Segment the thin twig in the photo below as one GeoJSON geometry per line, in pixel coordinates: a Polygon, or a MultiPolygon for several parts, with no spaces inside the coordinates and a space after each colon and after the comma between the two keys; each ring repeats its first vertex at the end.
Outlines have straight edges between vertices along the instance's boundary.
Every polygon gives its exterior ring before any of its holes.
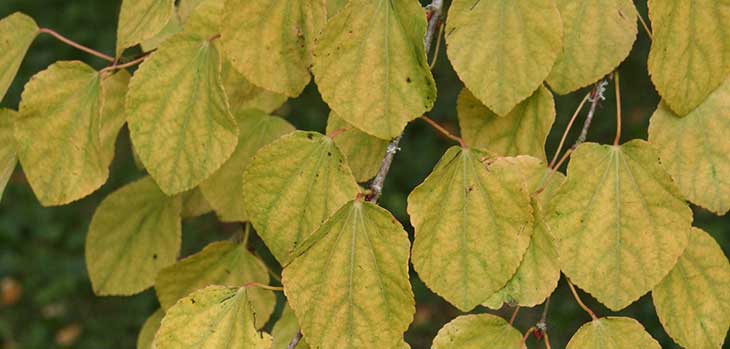
{"type": "Polygon", "coordinates": [[[298,344],[302,338],[302,332],[300,331],[299,330],[293,339],[292,339],[287,348],[288,349],[294,349],[298,344]]]}
{"type": "Polygon", "coordinates": [[[606,78],[604,78],[594,85],[594,87],[591,93],[590,100],[591,104],[588,115],[586,117],[583,127],[579,136],[573,146],[574,150],[580,144],[586,140],[589,127],[590,127],[598,105],[601,100],[605,100],[604,94],[608,82],[606,78]]]}
{"type": "Polygon", "coordinates": [[[547,325],[546,327],[547,321],[547,317],[549,308],[550,300],[550,296],[548,296],[545,301],[541,317],[538,323],[538,327],[542,332],[546,331],[547,325]],[[541,329],[540,326],[544,326],[541,329]]]}
{"type": "Polygon", "coordinates": [[[511,326],[514,322],[517,316],[520,309],[520,305],[517,305],[514,310],[509,322],[509,323],[511,326]]]}
{"type": "Polygon", "coordinates": [[[549,167],[552,168],[557,160],[568,134],[572,127],[575,121],[582,110],[585,104],[588,100],[590,96],[590,93],[587,93],[582,100],[579,105],[576,109],[564,131],[557,149],[553,156],[551,161],[549,167]]]}
{"type": "Polygon", "coordinates": [[[282,292],[284,291],[284,288],[282,287],[266,285],[256,282],[250,282],[243,285],[247,288],[252,287],[256,287],[273,291],[277,291],[282,292]]]}
{"type": "Polygon", "coordinates": [[[620,85],[620,77],[617,69],[614,73],[615,96],[616,100],[616,133],[613,145],[616,146],[620,143],[622,124],[622,115],[620,85]]]}
{"type": "Polygon", "coordinates": [[[97,57],[108,61],[113,63],[115,62],[115,58],[75,42],[48,28],[40,28],[38,32],[47,34],[52,36],[58,40],[70,46],[97,57]]]}
{"type": "Polygon", "coordinates": [[[579,296],[575,288],[570,280],[566,278],[567,283],[575,299],[579,306],[591,316],[592,320],[598,320],[597,316],[595,314],[590,308],[585,305],[579,296]]]}
{"type": "Polygon", "coordinates": [[[462,148],[465,148],[466,146],[464,142],[461,138],[450,133],[450,132],[430,118],[424,115],[419,118],[423,120],[440,133],[447,138],[448,138],[459,143],[462,148]]]}

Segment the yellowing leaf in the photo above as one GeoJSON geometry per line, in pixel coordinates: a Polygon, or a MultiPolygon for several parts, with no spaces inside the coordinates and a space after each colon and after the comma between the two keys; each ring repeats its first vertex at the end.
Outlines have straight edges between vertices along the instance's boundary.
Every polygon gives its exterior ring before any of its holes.
{"type": "Polygon", "coordinates": [[[564,35],[564,44],[563,49],[546,80],[557,93],[566,94],[595,82],[611,72],[615,68],[626,58],[631,50],[637,34],[637,13],[632,0],[599,0],[595,1],[571,0],[556,0],[562,19],[564,35]]]}
{"type": "Polygon", "coordinates": [[[17,160],[15,141],[13,133],[13,123],[17,116],[17,112],[9,109],[0,109],[0,201],[2,198],[5,187],[9,180],[16,166],[17,160]]]}
{"type": "Polygon", "coordinates": [[[368,181],[376,175],[382,163],[383,158],[386,152],[389,142],[370,135],[361,131],[337,116],[335,113],[330,113],[327,124],[327,134],[334,135],[334,141],[338,148],[341,149],[357,181],[362,182],[368,181]]]}
{"type": "Polygon", "coordinates": [[[398,348],[402,346],[403,335],[412,319],[415,311],[413,295],[409,281],[408,269],[409,241],[406,233],[398,221],[385,209],[358,199],[348,203],[341,208],[296,250],[294,259],[283,271],[282,280],[287,298],[298,319],[307,342],[314,348],[328,349],[345,348],[398,348]]]}
{"type": "Polygon", "coordinates": [[[518,103],[532,95],[548,75],[562,47],[562,24],[560,14],[554,0],[494,0],[490,1],[470,0],[454,0],[450,6],[445,30],[448,56],[455,70],[468,89],[490,109],[500,116],[508,114],[518,103]]]}
{"type": "Polygon", "coordinates": [[[444,155],[429,176],[408,196],[408,212],[415,230],[415,239],[412,251],[412,260],[414,268],[427,286],[463,311],[469,311],[503,287],[516,271],[529,244],[533,221],[529,198],[522,175],[516,171],[512,171],[508,162],[498,159],[486,167],[482,162],[487,156],[479,150],[452,147],[444,155]]]}
{"type": "Polygon", "coordinates": [[[330,138],[313,132],[297,131],[282,137],[259,150],[243,174],[243,198],[246,211],[257,232],[279,262],[285,266],[289,261],[291,252],[339,208],[358,194],[359,189],[341,154],[330,138]]]}
{"type": "Polygon", "coordinates": [[[659,344],[646,332],[641,324],[634,319],[623,317],[606,317],[584,324],[575,334],[571,339],[566,348],[571,349],[660,349],[659,344]]]}
{"type": "MultiPolygon", "coordinates": [[[[279,320],[275,323],[272,331],[273,341],[272,349],[287,349],[292,340],[296,335],[300,328],[294,313],[288,305],[286,305],[279,320]]],[[[302,338],[296,347],[298,349],[310,349],[309,345],[306,343],[306,339],[302,338]]]]}
{"type": "Polygon", "coordinates": [[[227,58],[223,63],[221,72],[224,88],[229,101],[232,113],[236,115],[248,109],[257,109],[267,113],[272,112],[281,106],[288,98],[284,95],[280,94],[263,89],[251,83],[242,76],[238,71],[237,72],[227,58]]]}
{"type": "Polygon", "coordinates": [[[436,95],[435,84],[427,63],[423,42],[426,26],[424,12],[418,1],[364,0],[350,0],[327,24],[318,42],[315,52],[313,71],[318,87],[323,99],[339,117],[360,129],[379,138],[390,139],[400,135],[407,123],[432,108],[436,95]]]}
{"type": "Polygon", "coordinates": [[[101,104],[100,141],[102,161],[108,166],[111,162],[114,156],[116,139],[120,130],[126,121],[126,115],[124,105],[128,85],[131,77],[126,70],[121,70],[112,75],[101,79],[101,104]]]}
{"type": "Polygon", "coordinates": [[[654,34],[648,62],[649,73],[658,92],[670,108],[679,115],[686,115],[705,100],[708,95],[724,81],[730,72],[730,26],[730,3],[726,0],[649,0],[648,7],[654,34]]]}
{"type": "Polygon", "coordinates": [[[327,8],[324,0],[259,0],[255,1],[245,0],[226,0],[224,10],[221,37],[223,48],[236,69],[242,73],[249,81],[265,89],[293,97],[299,95],[310,80],[309,68],[312,63],[312,50],[315,39],[322,29],[327,19],[327,8]]]}
{"type": "Polygon", "coordinates": [[[195,188],[181,194],[182,206],[181,218],[192,218],[197,217],[212,211],[212,209],[210,205],[203,195],[199,186],[195,188]]]}
{"type": "Polygon", "coordinates": [[[174,35],[182,31],[183,29],[178,16],[172,16],[167,24],[161,31],[149,39],[148,39],[140,43],[142,50],[146,52],[152,51],[156,49],[165,41],[174,35]]]}
{"type": "Polygon", "coordinates": [[[232,288],[220,286],[210,286],[204,289],[196,291],[179,301],[167,311],[160,328],[155,338],[155,349],[217,349],[221,348],[234,349],[270,349],[272,342],[271,336],[266,333],[258,332],[254,324],[255,316],[253,309],[249,301],[250,289],[244,288],[232,288]]]}
{"type": "Polygon", "coordinates": [[[502,318],[498,316],[489,314],[480,314],[478,315],[464,315],[456,318],[440,329],[432,345],[431,349],[457,349],[512,348],[517,349],[526,348],[522,343],[522,336],[519,331],[510,325],[502,318]]]}
{"type": "Polygon", "coordinates": [[[671,180],[662,167],[656,154],[649,144],[640,140],[635,140],[619,146],[600,145],[593,143],[585,143],[579,146],[573,154],[568,169],[566,182],[555,199],[555,208],[548,218],[548,223],[557,241],[562,271],[577,285],[591,294],[599,301],[612,310],[619,310],[627,306],[654,287],[672,268],[686,246],[692,218],[692,212],[680,196],[671,180]]]}
{"type": "Polygon", "coordinates": [[[240,132],[238,145],[233,154],[223,166],[200,185],[201,191],[222,221],[248,221],[244,208],[242,188],[242,174],[256,152],[262,147],[270,143],[285,134],[294,131],[294,127],[281,118],[271,116],[256,110],[247,110],[236,115],[240,132]]]}
{"type": "MultiPolygon", "coordinates": [[[[269,275],[265,265],[250,252],[243,243],[239,244],[227,241],[219,241],[206,246],[203,250],[172,265],[163,269],[159,272],[155,281],[155,289],[162,308],[166,310],[173,306],[177,301],[195,291],[210,285],[217,285],[241,287],[250,282],[256,282],[265,285],[269,283],[269,275]]],[[[276,300],[272,291],[256,288],[248,289],[248,297],[255,311],[257,328],[264,326],[274,309],[276,300]]]]}
{"type": "Polygon", "coordinates": [[[682,194],[692,202],[721,215],[730,210],[730,140],[727,136],[730,132],[730,79],[716,90],[701,104],[686,116],[681,118],[674,114],[665,103],[661,103],[652,117],[649,129],[649,140],[657,150],[664,166],[673,178],[682,194]]]}
{"type": "Polygon", "coordinates": [[[178,255],[181,242],[181,230],[180,219],[181,203],[179,197],[169,197],[162,193],[151,178],[145,177],[112,193],[98,206],[90,224],[85,247],[86,265],[94,291],[98,295],[129,295],[137,293],[153,285],[156,276],[159,270],[174,263],[178,255]]]}
{"type": "MultiPolygon", "coordinates": [[[[95,191],[107,180],[113,148],[116,133],[120,126],[117,111],[106,109],[109,115],[102,115],[101,78],[95,70],[83,63],[76,61],[61,61],[53,64],[46,70],[39,73],[25,86],[20,107],[20,114],[15,123],[15,135],[18,146],[18,155],[26,176],[38,199],[45,206],[65,204],[79,199],[95,191]]],[[[115,104],[113,99],[120,97],[112,95],[109,102],[115,104]]],[[[108,86],[113,89],[114,80],[108,86]]]]}
{"type": "Polygon", "coordinates": [[[0,53],[0,102],[3,99],[14,78],[29,47],[38,33],[38,28],[33,19],[19,12],[16,12],[0,20],[0,53]]]}
{"type": "Polygon", "coordinates": [[[218,169],[234,151],[238,140],[238,130],[234,119],[229,110],[229,106],[221,83],[219,67],[220,63],[218,52],[212,44],[205,39],[183,33],[175,36],[164,43],[142,64],[132,79],[126,103],[130,133],[136,150],[145,167],[166,194],[174,194],[193,188],[218,169]]]}
{"type": "Polygon", "coordinates": [[[721,248],[713,238],[701,229],[693,228],[689,236],[689,244],[676,265],[663,281],[653,289],[652,294],[657,314],[667,332],[677,343],[687,348],[721,348],[730,325],[730,293],[727,288],[730,283],[730,265],[721,248]]]}
{"type": "Polygon", "coordinates": [[[153,349],[154,347],[153,343],[155,335],[160,326],[161,321],[165,314],[165,313],[162,309],[158,309],[146,319],[138,335],[137,340],[137,349],[153,349]]]}
{"type": "Polygon", "coordinates": [[[467,144],[474,147],[486,149],[505,156],[524,155],[531,155],[545,160],[545,142],[555,119],[555,104],[552,95],[544,86],[540,86],[531,97],[520,103],[508,114],[502,117],[495,114],[486,107],[465,88],[460,92],[457,102],[457,111],[462,137],[467,144]]]}
{"type": "Polygon", "coordinates": [[[117,37],[116,54],[118,56],[127,48],[135,45],[152,38],[163,30],[174,15],[174,0],[123,0],[120,11],[117,32],[117,37]]]}
{"type": "Polygon", "coordinates": [[[183,26],[185,31],[189,33],[193,33],[203,38],[208,38],[221,33],[221,27],[222,13],[224,4],[224,0],[204,0],[202,1],[194,1],[199,3],[195,6],[193,10],[185,20],[183,26]]]}

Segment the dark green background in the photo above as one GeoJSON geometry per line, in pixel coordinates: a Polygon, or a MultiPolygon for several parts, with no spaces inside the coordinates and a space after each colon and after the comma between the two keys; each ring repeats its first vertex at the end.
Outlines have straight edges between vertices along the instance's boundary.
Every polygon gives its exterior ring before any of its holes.
{"type": "MultiPolygon", "coordinates": [[[[131,297],[97,297],[93,295],[84,265],[84,241],[87,227],[96,206],[110,192],[142,175],[135,167],[131,156],[127,129],[120,133],[109,182],[93,195],[65,207],[43,208],[38,204],[19,167],[13,175],[0,204],[0,278],[11,277],[22,285],[22,297],[17,304],[0,309],[0,335],[4,348],[58,348],[54,338],[59,330],[70,325],[80,325],[81,333],[71,346],[75,348],[133,348],[142,322],[157,306],[153,290],[131,297]]],[[[113,55],[119,1],[77,0],[3,0],[0,4],[0,18],[19,10],[33,17],[40,26],[53,29],[80,43],[113,55]]],[[[401,153],[397,155],[380,203],[396,215],[413,236],[405,208],[407,194],[426,177],[450,143],[418,120],[407,127],[401,153]]],[[[631,56],[621,65],[624,125],[623,140],[646,137],[648,121],[658,102],[658,97],[648,77],[646,63],[650,42],[641,30],[631,56]]],[[[57,60],[81,60],[101,69],[105,62],[75,50],[47,36],[41,36],[33,44],[15,81],[0,106],[16,109],[25,83],[35,74],[57,60]]],[[[414,323],[405,335],[412,348],[428,348],[438,329],[460,312],[428,290],[420,281],[415,273],[411,273],[417,305],[414,323]]],[[[553,348],[563,348],[571,336],[589,318],[576,304],[562,280],[552,300],[548,321],[553,348]]],[[[430,116],[452,130],[457,130],[455,100],[462,86],[449,64],[442,46],[434,74],[439,90],[437,103],[430,116]]],[[[300,129],[324,131],[328,109],[321,100],[314,86],[310,85],[303,94],[277,111],[300,129]]],[[[219,223],[211,213],[183,224],[183,256],[193,253],[210,241],[227,238],[236,227],[219,223]]],[[[619,314],[637,318],[665,348],[676,347],[662,329],[654,312],[650,296],[646,295],[619,314]]],[[[609,88],[606,102],[601,104],[589,134],[589,140],[605,143],[612,142],[615,128],[613,88],[609,88]]],[[[718,240],[727,255],[730,249],[730,228],[725,217],[717,217],[695,208],[695,225],[706,229],[718,240]]],[[[568,96],[557,96],[558,119],[548,141],[548,156],[552,153],[569,117],[586,91],[580,91],[568,96]]],[[[524,331],[537,321],[542,309],[522,309],[515,325],[524,331]]],[[[613,314],[582,292],[584,300],[601,316],[613,314]]],[[[646,19],[646,2],[638,1],[637,6],[646,19]]],[[[257,238],[252,240],[252,248],[265,249],[257,238]]],[[[505,308],[497,313],[508,318],[511,309],[505,308]]],[[[577,129],[568,139],[576,139],[577,129]]],[[[481,307],[474,312],[486,311],[481,307]]]]}

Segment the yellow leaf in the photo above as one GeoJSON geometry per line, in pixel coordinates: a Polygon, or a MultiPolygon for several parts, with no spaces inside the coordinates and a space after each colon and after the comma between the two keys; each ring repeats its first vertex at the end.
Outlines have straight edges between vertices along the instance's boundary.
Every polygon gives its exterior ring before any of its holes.
{"type": "Polygon", "coordinates": [[[632,0],[597,0],[592,1],[576,0],[556,0],[562,19],[564,35],[564,47],[547,78],[547,82],[556,93],[566,94],[595,82],[611,72],[615,68],[626,58],[631,50],[637,34],[637,13],[632,0]]]}
{"type": "Polygon", "coordinates": [[[259,0],[255,1],[245,0],[225,0],[221,39],[224,50],[236,69],[242,73],[249,81],[267,90],[293,97],[298,96],[310,80],[309,68],[312,63],[312,51],[315,39],[322,29],[327,19],[327,11],[325,0],[259,0]]]}
{"type": "Polygon", "coordinates": [[[640,323],[633,319],[624,317],[606,317],[584,324],[574,335],[571,339],[566,348],[573,349],[661,349],[660,345],[648,334],[640,323]]]}
{"type": "Polygon", "coordinates": [[[123,0],[120,11],[117,32],[117,36],[116,55],[118,56],[127,48],[135,45],[152,38],[163,30],[168,23],[175,14],[174,5],[175,0],[123,0]]]}
{"type": "Polygon", "coordinates": [[[510,325],[502,318],[495,315],[487,314],[480,314],[478,315],[463,315],[456,318],[440,329],[432,345],[432,349],[469,349],[498,348],[511,349],[526,348],[522,343],[522,336],[519,331],[510,325]]]}
{"type": "Polygon", "coordinates": [[[337,116],[334,112],[331,112],[328,118],[326,134],[338,133],[333,139],[338,148],[341,149],[355,177],[358,182],[365,182],[375,177],[382,163],[389,142],[373,136],[361,131],[337,116]]]}
{"type": "Polygon", "coordinates": [[[648,0],[649,14],[653,28],[653,39],[648,61],[649,72],[659,94],[671,109],[679,115],[686,115],[703,102],[708,95],[724,81],[730,72],[730,26],[730,0],[648,0]]]}
{"type": "Polygon", "coordinates": [[[560,14],[554,0],[495,0],[491,1],[469,0],[454,0],[450,6],[445,30],[448,56],[455,70],[468,89],[490,109],[500,116],[508,114],[518,103],[527,98],[539,87],[548,75],[562,47],[562,24],[560,14]]]}
{"type": "Polygon", "coordinates": [[[407,123],[432,108],[436,95],[435,83],[428,66],[423,43],[426,27],[424,12],[417,0],[376,0],[351,0],[328,22],[318,42],[315,52],[313,71],[318,87],[323,99],[339,117],[358,128],[381,139],[390,139],[400,135],[407,123]]]}
{"type": "Polygon", "coordinates": [[[349,348],[398,348],[402,346],[403,335],[413,318],[415,307],[408,272],[408,236],[398,221],[385,209],[358,199],[348,203],[341,208],[297,249],[291,263],[283,270],[282,279],[286,295],[302,327],[302,333],[312,347],[324,349],[349,348]]]}
{"type": "Polygon", "coordinates": [[[244,208],[242,185],[242,175],[256,152],[262,147],[272,142],[283,135],[295,131],[294,127],[284,120],[256,110],[247,110],[236,115],[240,132],[238,145],[232,156],[228,160],[220,169],[199,185],[204,196],[214,209],[220,220],[225,221],[248,221],[244,208]]]}
{"type": "Polygon", "coordinates": [[[103,163],[110,164],[114,156],[116,139],[119,131],[126,122],[126,115],[124,105],[128,85],[131,77],[126,70],[121,70],[108,77],[102,78],[100,87],[101,91],[101,108],[100,137],[102,158],[103,163]]]}
{"type": "Polygon", "coordinates": [[[257,232],[279,262],[284,265],[289,262],[291,252],[339,208],[358,194],[359,189],[340,152],[330,138],[313,132],[297,131],[282,137],[259,150],[243,174],[243,199],[246,212],[257,232]]]}
{"type": "Polygon", "coordinates": [[[29,47],[38,34],[38,28],[33,19],[20,12],[16,12],[0,20],[0,53],[0,102],[3,99],[14,78],[29,47]]]}
{"type": "Polygon", "coordinates": [[[157,309],[154,313],[149,316],[144,323],[138,335],[137,340],[137,349],[153,349],[154,347],[153,341],[156,333],[160,326],[161,321],[165,314],[165,312],[161,309],[157,309]]]}
{"type": "Polygon", "coordinates": [[[204,289],[196,291],[179,301],[167,311],[155,338],[155,349],[217,349],[221,348],[232,349],[270,349],[272,342],[271,336],[266,333],[258,332],[254,325],[255,315],[249,300],[251,290],[246,288],[234,288],[219,286],[210,286],[204,289]]]}
{"type": "MultiPolygon", "coordinates": [[[[272,331],[273,341],[272,349],[287,349],[292,340],[296,335],[300,328],[294,313],[287,304],[285,307],[279,320],[275,323],[272,331]]],[[[310,349],[309,345],[306,343],[306,339],[302,338],[296,347],[296,349],[310,349]]]]}
{"type": "Polygon", "coordinates": [[[182,206],[181,218],[194,218],[205,214],[213,210],[210,205],[203,195],[200,187],[197,187],[181,194],[182,206]]]}
{"type": "Polygon", "coordinates": [[[710,235],[698,228],[693,228],[690,234],[688,247],[667,277],[653,289],[652,296],[658,316],[667,332],[677,343],[687,348],[704,348],[709,349],[722,347],[726,335],[730,326],[730,293],[727,288],[730,283],[730,265],[727,258],[718,244],[710,235]]]}
{"type": "Polygon", "coordinates": [[[488,150],[504,156],[527,155],[545,159],[545,142],[555,119],[555,104],[552,95],[544,86],[540,86],[531,97],[520,103],[510,113],[503,117],[495,114],[486,107],[467,89],[463,89],[457,100],[457,111],[462,137],[467,144],[474,147],[488,150]]]}
{"type": "Polygon", "coordinates": [[[158,48],[160,44],[161,44],[174,35],[182,31],[183,28],[177,16],[173,15],[170,20],[164,28],[158,33],[152,37],[144,41],[140,44],[143,51],[148,52],[152,51],[158,48]]]}
{"type": "Polygon", "coordinates": [[[9,109],[4,109],[0,108],[0,201],[2,198],[5,187],[9,180],[15,168],[17,161],[16,147],[13,132],[13,123],[17,116],[17,112],[9,109]]]}
{"type": "Polygon", "coordinates": [[[180,220],[181,202],[179,197],[169,197],[162,193],[151,178],[146,177],[121,188],[109,195],[97,208],[90,224],[85,247],[86,265],[94,291],[98,295],[132,295],[152,286],[159,270],[174,263],[178,255],[181,242],[181,227],[180,220]]]}
{"type": "Polygon", "coordinates": [[[197,1],[198,3],[183,22],[184,31],[190,33],[195,34],[203,38],[208,38],[221,33],[221,23],[224,4],[224,0],[207,0],[197,1]]]}
{"type": "Polygon", "coordinates": [[[612,146],[589,143],[581,144],[572,155],[572,159],[568,167],[567,180],[556,197],[554,210],[548,215],[548,224],[556,238],[562,271],[575,283],[609,308],[616,311],[624,308],[652,289],[672,268],[686,246],[692,218],[692,212],[680,196],[670,178],[661,165],[657,155],[647,142],[639,140],[634,140],[620,146],[612,146]]]}
{"type": "Polygon", "coordinates": [[[408,196],[408,212],[415,230],[415,239],[412,251],[412,260],[414,268],[427,286],[463,311],[468,311],[484,301],[503,287],[516,271],[529,244],[533,219],[527,190],[521,174],[511,170],[510,164],[503,159],[496,159],[486,167],[481,161],[486,159],[486,155],[478,150],[452,147],[444,155],[429,176],[408,196]]]}
{"type": "Polygon", "coordinates": [[[224,88],[230,104],[231,110],[234,115],[238,115],[248,109],[257,109],[267,113],[271,113],[287,101],[287,96],[263,89],[251,83],[247,80],[236,70],[233,67],[229,60],[226,57],[223,63],[221,72],[224,88]]]}
{"type": "Polygon", "coordinates": [[[730,208],[730,140],[727,136],[730,132],[730,80],[727,80],[702,103],[685,117],[680,117],[673,113],[665,103],[661,103],[652,117],[649,129],[649,140],[656,148],[664,166],[673,178],[682,193],[692,202],[723,216],[730,208]]]}
{"type": "Polygon", "coordinates": [[[229,107],[221,82],[219,69],[220,63],[218,52],[210,42],[193,35],[182,33],[176,35],[161,45],[140,67],[132,79],[126,105],[131,136],[135,149],[146,168],[164,192],[171,195],[193,188],[214,172],[228,159],[235,149],[238,139],[238,129],[229,107]]]}

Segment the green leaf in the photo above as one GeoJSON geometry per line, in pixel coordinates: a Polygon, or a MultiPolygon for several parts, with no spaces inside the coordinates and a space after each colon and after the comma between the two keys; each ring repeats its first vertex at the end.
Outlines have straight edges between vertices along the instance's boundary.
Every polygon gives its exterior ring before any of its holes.
{"type": "Polygon", "coordinates": [[[166,26],[158,33],[149,39],[144,41],[140,44],[143,51],[148,52],[152,51],[158,48],[160,45],[171,37],[183,30],[183,28],[177,16],[172,16],[166,26]]]}
{"type": "MultiPolygon", "coordinates": [[[[220,241],[209,244],[201,251],[174,264],[161,270],[158,274],[155,283],[155,289],[162,308],[166,310],[173,306],[177,301],[195,291],[210,285],[218,285],[240,287],[250,282],[254,282],[266,285],[269,281],[269,276],[266,266],[251,253],[247,249],[244,243],[237,244],[229,241],[220,241]]],[[[258,288],[248,290],[248,296],[256,315],[257,328],[263,327],[273,312],[276,300],[274,295],[271,291],[258,288]]]]}
{"type": "Polygon", "coordinates": [[[423,43],[426,27],[426,22],[423,10],[417,1],[365,0],[350,0],[327,24],[318,42],[315,52],[313,71],[318,87],[323,99],[339,117],[358,128],[379,138],[390,139],[400,135],[407,123],[432,108],[436,95],[435,83],[428,66],[423,43]]]}
{"type": "Polygon", "coordinates": [[[13,123],[17,116],[17,112],[13,111],[13,110],[0,108],[0,201],[2,198],[5,187],[9,180],[16,166],[17,160],[15,141],[13,133],[13,123]]]}
{"type": "Polygon", "coordinates": [[[204,0],[200,1],[194,1],[198,3],[184,21],[184,32],[193,33],[203,38],[208,38],[221,33],[221,23],[224,4],[224,0],[204,0]]]}
{"type": "Polygon", "coordinates": [[[562,18],[564,37],[564,46],[547,78],[547,82],[556,93],[566,94],[595,82],[611,72],[615,68],[629,55],[637,35],[637,12],[632,0],[603,0],[593,1],[571,0],[555,0],[562,18]]]}
{"type": "Polygon", "coordinates": [[[414,268],[427,286],[463,311],[469,311],[503,287],[516,271],[530,242],[531,227],[533,223],[532,211],[523,176],[512,169],[509,163],[503,159],[491,160],[486,166],[481,162],[487,156],[479,150],[452,147],[444,155],[429,176],[408,196],[408,212],[415,230],[412,258],[414,268]]]}
{"type": "Polygon", "coordinates": [[[532,195],[530,204],[533,210],[533,223],[530,243],[516,272],[503,288],[487,300],[483,305],[496,309],[501,308],[503,303],[514,304],[530,307],[543,303],[548,296],[555,290],[560,276],[560,268],[558,256],[553,236],[545,222],[544,214],[551,205],[551,201],[558,189],[564,182],[564,176],[558,172],[551,175],[549,170],[544,161],[528,156],[504,159],[512,166],[511,171],[521,173],[525,178],[527,190],[532,194],[543,188],[542,193],[532,195]]]}
{"type": "Polygon", "coordinates": [[[581,144],[572,155],[572,159],[568,167],[567,180],[555,199],[555,208],[548,218],[548,223],[557,241],[562,271],[575,283],[609,308],[616,311],[624,308],[652,289],[672,268],[686,246],[693,213],[679,195],[669,176],[662,167],[657,155],[647,142],[639,140],[634,140],[620,146],[612,146],[589,143],[581,144]]]}
{"type": "MultiPolygon", "coordinates": [[[[273,341],[272,349],[287,349],[292,340],[296,335],[300,328],[294,313],[287,304],[285,307],[279,320],[275,323],[272,331],[273,341]]],[[[309,345],[306,343],[306,339],[302,338],[296,347],[298,349],[310,349],[309,345]]]]}
{"type": "Polygon", "coordinates": [[[727,288],[730,283],[730,265],[727,258],[718,244],[710,235],[698,228],[693,228],[689,236],[688,246],[671,272],[652,290],[652,296],[658,316],[667,332],[677,343],[687,348],[721,348],[730,324],[730,293],[727,288]]]}
{"type": "Polygon", "coordinates": [[[0,100],[1,102],[14,78],[29,47],[38,34],[38,28],[33,19],[20,12],[16,12],[0,20],[0,52],[3,52],[0,56],[0,100]]]}
{"type": "Polygon", "coordinates": [[[154,313],[149,316],[144,323],[138,335],[137,340],[137,349],[153,349],[154,345],[153,343],[155,335],[159,328],[161,323],[162,318],[164,317],[165,313],[162,309],[157,309],[154,313]]]}
{"type": "Polygon", "coordinates": [[[284,120],[256,110],[248,110],[236,115],[240,132],[238,145],[232,156],[228,160],[220,169],[200,184],[201,191],[207,200],[215,210],[219,218],[223,221],[244,221],[248,220],[244,207],[242,187],[242,175],[256,152],[262,147],[272,142],[283,135],[295,131],[294,127],[284,120]]]}
{"type": "Polygon", "coordinates": [[[560,14],[554,0],[526,0],[522,1],[504,0],[485,1],[475,0],[454,0],[450,6],[445,30],[448,56],[455,70],[468,89],[490,109],[500,116],[508,114],[518,103],[527,98],[541,85],[550,72],[561,50],[563,29],[560,14]]]}
{"type": "Polygon", "coordinates": [[[727,25],[730,21],[730,7],[726,1],[704,0],[691,1],[675,0],[648,0],[649,14],[653,29],[653,39],[648,61],[648,69],[653,82],[660,95],[670,108],[679,115],[686,115],[703,102],[707,96],[723,82],[730,72],[730,29],[727,25]]]}
{"type": "MultiPolygon", "coordinates": [[[[37,74],[25,87],[20,105],[20,114],[15,123],[15,135],[18,147],[18,156],[26,176],[38,199],[44,206],[61,205],[77,200],[95,191],[107,180],[117,131],[123,122],[118,111],[103,107],[101,87],[102,83],[98,72],[84,63],[77,61],[63,61],[52,64],[48,69],[37,74]],[[102,115],[102,109],[109,114],[102,115]]],[[[114,94],[116,79],[123,75],[117,74],[104,83],[109,93],[108,104],[112,106],[118,104],[115,100],[121,97],[114,94]]]]}
{"type": "Polygon", "coordinates": [[[375,177],[382,163],[389,142],[370,135],[361,131],[337,116],[334,112],[331,112],[328,118],[326,133],[331,135],[337,133],[333,139],[338,148],[341,149],[355,177],[358,182],[365,182],[375,177]]]}
{"type": "Polygon", "coordinates": [[[234,69],[230,61],[226,58],[223,63],[221,72],[224,88],[229,101],[232,113],[236,115],[243,112],[248,109],[257,109],[267,113],[271,113],[285,103],[288,98],[284,95],[280,94],[263,89],[251,83],[242,76],[238,71],[234,69]]]}
{"type": "Polygon", "coordinates": [[[660,345],[648,334],[640,323],[633,319],[625,317],[606,317],[584,324],[575,334],[571,339],[566,348],[569,349],[633,349],[637,348],[646,349],[661,349],[660,345]]]}
{"type": "Polygon", "coordinates": [[[142,64],[132,79],[126,105],[131,136],[136,150],[145,167],[166,194],[174,194],[193,188],[214,172],[228,159],[235,149],[238,139],[238,130],[234,119],[229,110],[229,106],[220,79],[220,62],[218,53],[214,46],[205,39],[183,33],[175,36],[167,41],[142,64]]]}
{"type": "Polygon", "coordinates": [[[160,328],[155,338],[155,345],[157,349],[187,349],[191,348],[208,349],[226,348],[231,349],[270,349],[272,342],[271,336],[266,333],[258,332],[255,326],[255,315],[249,301],[250,289],[244,288],[234,288],[219,286],[210,286],[204,289],[196,291],[179,301],[167,311],[160,328]]]}
{"type": "Polygon", "coordinates": [[[181,226],[180,221],[181,201],[179,196],[169,197],[162,193],[151,178],[146,177],[119,189],[105,198],[97,208],[91,221],[86,239],[85,253],[87,268],[94,292],[98,295],[130,295],[140,292],[153,285],[157,272],[167,266],[175,263],[181,245],[181,226]]]}
{"type": "Polygon", "coordinates": [[[672,112],[664,102],[660,104],[651,119],[649,130],[649,140],[657,150],[664,166],[673,178],[682,194],[692,202],[721,215],[730,210],[730,140],[727,136],[730,131],[730,80],[727,80],[700,105],[686,116],[681,118],[672,112]]]}
{"type": "Polygon", "coordinates": [[[205,214],[212,211],[212,207],[208,202],[203,195],[200,186],[181,194],[182,205],[181,218],[194,218],[205,214]]]}
{"type": "Polygon", "coordinates": [[[472,349],[495,348],[526,348],[522,343],[522,336],[519,331],[510,325],[502,318],[498,316],[489,314],[481,314],[477,315],[463,315],[456,318],[440,329],[432,344],[432,349],[472,349]]]}
{"type": "Polygon", "coordinates": [[[118,133],[122,127],[126,122],[126,115],[124,105],[127,89],[131,76],[126,70],[120,70],[113,75],[102,78],[100,87],[101,91],[101,109],[100,136],[102,162],[108,166],[113,159],[115,151],[115,145],[118,133]]]}
{"type": "Polygon", "coordinates": [[[291,252],[339,208],[358,194],[359,189],[340,152],[330,138],[313,132],[297,131],[282,137],[259,150],[243,174],[243,198],[246,211],[257,232],[279,262],[285,266],[289,261],[291,252]]]}
{"type": "Polygon", "coordinates": [[[315,39],[322,29],[327,19],[327,8],[324,0],[259,0],[255,1],[245,0],[226,0],[222,24],[221,37],[223,48],[236,69],[254,84],[268,90],[294,97],[300,94],[310,80],[309,68],[312,63],[312,51],[315,39]]]}
{"type": "Polygon", "coordinates": [[[296,250],[294,259],[283,271],[282,280],[287,298],[298,319],[307,342],[314,348],[396,348],[402,346],[403,335],[412,320],[415,311],[414,298],[409,281],[408,268],[409,243],[408,236],[398,221],[386,210],[373,204],[357,199],[348,203],[341,208],[296,250]]]}
{"type": "Polygon", "coordinates": [[[174,0],[123,0],[120,11],[117,32],[117,36],[116,55],[119,56],[127,48],[143,42],[154,37],[156,35],[161,32],[175,15],[174,0]]]}
{"type": "Polygon", "coordinates": [[[555,105],[552,94],[544,86],[540,86],[531,97],[520,103],[507,116],[498,116],[481,103],[469,90],[463,89],[457,100],[457,111],[462,137],[466,143],[473,147],[486,149],[505,156],[523,155],[531,155],[538,158],[545,159],[545,142],[555,119],[555,105]]]}

